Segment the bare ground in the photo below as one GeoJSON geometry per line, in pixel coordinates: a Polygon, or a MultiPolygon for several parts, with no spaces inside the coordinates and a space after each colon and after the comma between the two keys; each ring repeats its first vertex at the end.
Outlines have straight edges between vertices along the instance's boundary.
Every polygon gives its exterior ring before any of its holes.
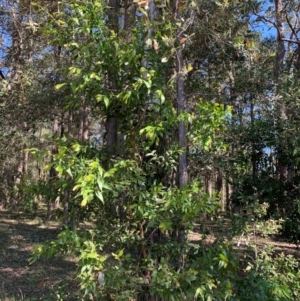
{"type": "MultiPolygon", "coordinates": [[[[0,301],[34,301],[41,300],[45,301],[62,300],[81,300],[76,294],[78,287],[75,276],[76,264],[75,258],[69,257],[58,257],[45,261],[40,260],[32,265],[28,264],[34,247],[50,240],[55,239],[58,233],[58,222],[51,222],[46,226],[40,218],[30,216],[25,214],[0,211],[0,301]]],[[[296,258],[300,258],[300,250],[294,245],[279,239],[268,239],[257,236],[251,236],[250,241],[255,241],[259,246],[272,245],[276,251],[294,255],[296,258]]],[[[220,229],[214,229],[214,224],[212,223],[207,225],[211,234],[206,237],[207,243],[213,243],[217,236],[220,235],[220,229]]],[[[194,232],[190,232],[189,237],[190,241],[197,241],[203,238],[198,232],[196,226],[194,232]]],[[[243,237],[238,248],[242,252],[246,251],[245,241],[245,237],[243,237]]]]}
{"type": "MultiPolygon", "coordinates": [[[[233,243],[237,251],[250,251],[252,246],[254,245],[261,249],[265,246],[272,247],[276,254],[281,253],[292,255],[296,258],[300,260],[300,248],[295,244],[289,243],[283,238],[279,235],[268,236],[267,238],[254,233],[256,231],[249,231],[252,233],[247,236],[248,235],[237,236],[233,239],[233,243]],[[247,247],[250,246],[250,248],[247,247]]],[[[213,244],[217,238],[221,236],[225,237],[227,231],[230,226],[229,221],[225,219],[223,224],[218,226],[214,222],[208,221],[204,222],[205,227],[209,230],[209,235],[205,236],[205,240],[207,244],[213,244]]],[[[203,235],[199,234],[199,230],[200,224],[195,225],[195,230],[190,232],[188,237],[190,241],[198,241],[203,239],[203,235]]]]}
{"type": "Polygon", "coordinates": [[[23,214],[14,214],[4,211],[0,211],[0,301],[15,301],[22,300],[31,301],[42,300],[46,301],[55,300],[59,300],[59,291],[61,291],[61,300],[78,300],[74,292],[78,289],[75,277],[75,271],[76,267],[74,258],[68,257],[59,257],[44,261],[41,260],[30,266],[29,261],[33,248],[38,245],[45,242],[56,238],[57,234],[57,223],[51,221],[46,227],[39,218],[32,218],[23,214]]]}

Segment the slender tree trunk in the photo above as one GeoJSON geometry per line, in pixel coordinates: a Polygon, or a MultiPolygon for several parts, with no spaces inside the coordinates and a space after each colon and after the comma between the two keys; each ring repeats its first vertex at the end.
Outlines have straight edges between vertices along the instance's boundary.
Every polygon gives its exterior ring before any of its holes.
{"type": "Polygon", "coordinates": [[[83,137],[84,125],[84,108],[82,105],[79,110],[79,122],[78,139],[79,141],[83,141],[83,137]]]}
{"type": "Polygon", "coordinates": [[[115,154],[116,153],[117,137],[117,118],[114,116],[107,116],[106,131],[106,138],[107,152],[111,155],[115,154]]]}
{"type": "MultiPolygon", "coordinates": [[[[45,222],[47,222],[50,220],[52,211],[53,209],[53,202],[50,196],[50,200],[48,197],[47,202],[47,212],[45,222]]],[[[54,167],[51,167],[49,173],[49,186],[50,191],[52,191],[51,187],[53,186],[52,184],[55,178],[56,176],[57,178],[57,173],[54,167]]],[[[59,122],[58,117],[55,113],[53,123],[53,138],[56,137],[57,137],[59,128],[59,122]]],[[[51,157],[52,155],[51,161],[53,161],[53,158],[56,153],[57,155],[58,150],[56,145],[57,144],[53,143],[51,149],[51,157]]],[[[57,199],[56,198],[55,203],[57,203],[57,199]]]]}
{"type": "Polygon", "coordinates": [[[222,211],[226,210],[225,209],[226,204],[224,202],[223,184],[223,182],[222,175],[220,169],[216,166],[214,167],[215,173],[215,190],[219,197],[221,204],[222,211]]]}
{"type": "MultiPolygon", "coordinates": [[[[23,183],[24,177],[27,171],[28,167],[28,153],[24,151],[27,147],[26,142],[24,142],[22,146],[22,150],[20,151],[19,160],[17,168],[17,175],[15,183],[18,185],[24,184],[23,183]]],[[[24,122],[22,125],[21,131],[23,134],[25,136],[28,130],[28,126],[27,122],[24,122]]],[[[20,191],[18,187],[17,188],[17,192],[15,196],[15,204],[20,198],[20,191]]]]}
{"type": "MultiPolygon", "coordinates": [[[[297,47],[295,67],[297,73],[296,76],[295,81],[295,85],[297,85],[300,79],[300,45],[299,43],[297,47]]],[[[294,176],[294,172],[295,166],[294,162],[290,162],[289,167],[288,165],[287,176],[287,180],[288,182],[292,182],[294,176]]]]}
{"type": "MultiPolygon", "coordinates": [[[[179,157],[178,176],[178,186],[181,190],[186,186],[188,182],[187,161],[187,155],[186,148],[187,150],[186,133],[186,128],[184,122],[180,120],[178,127],[178,140],[180,148],[184,151],[182,153],[179,157]]],[[[176,54],[176,61],[177,83],[177,111],[178,115],[183,114],[185,111],[184,83],[183,69],[184,65],[182,49],[179,49],[176,54]]]]}
{"type": "MultiPolygon", "coordinates": [[[[106,141],[107,151],[109,155],[114,155],[117,150],[117,134],[118,130],[117,111],[116,113],[112,103],[112,108],[109,108],[107,116],[106,125],[106,141]]],[[[110,8],[108,12],[109,20],[109,25],[110,29],[117,33],[119,32],[119,9],[120,5],[119,0],[109,0],[109,6],[110,8]]],[[[114,91],[116,90],[115,80],[114,78],[114,74],[109,74],[109,81],[110,89],[114,91]]]]}
{"type": "Polygon", "coordinates": [[[227,172],[226,182],[225,184],[226,200],[226,211],[230,212],[232,210],[232,206],[230,198],[233,192],[233,188],[229,181],[229,176],[227,172]]]}
{"type": "MultiPolygon", "coordinates": [[[[279,81],[282,70],[284,64],[285,50],[284,37],[285,39],[284,30],[284,16],[282,0],[275,0],[276,18],[277,38],[277,47],[276,54],[275,69],[274,74],[275,76],[275,80],[279,85],[279,81]]],[[[285,112],[282,113],[285,114],[285,112]]]]}
{"type": "Polygon", "coordinates": [[[85,105],[83,109],[83,127],[82,140],[87,142],[89,139],[90,126],[89,117],[90,108],[86,105],[85,105]]]}
{"type": "Polygon", "coordinates": [[[89,113],[90,109],[89,108],[85,103],[85,101],[83,102],[81,106],[79,112],[79,127],[78,136],[78,140],[84,142],[84,141],[88,141],[89,137],[89,113]]]}
{"type": "MultiPolygon", "coordinates": [[[[257,168],[256,155],[256,151],[255,146],[252,141],[251,157],[252,169],[252,179],[255,180],[257,175],[257,168]]],[[[252,95],[250,97],[250,115],[251,121],[250,119],[252,129],[254,125],[254,107],[252,95]]]]}
{"type": "MultiPolygon", "coordinates": [[[[235,95],[235,84],[234,69],[232,61],[229,61],[228,68],[229,85],[229,89],[228,91],[232,107],[233,107],[231,124],[232,128],[235,128],[238,121],[239,104],[236,100],[235,95]]],[[[230,211],[232,206],[231,201],[231,197],[233,190],[233,188],[230,182],[232,179],[230,171],[226,171],[225,174],[225,187],[226,211],[230,211]]],[[[232,142],[233,141],[231,149],[231,156],[235,158],[236,152],[236,143],[233,138],[232,142]]]]}
{"type": "MultiPolygon", "coordinates": [[[[276,17],[277,39],[276,59],[275,64],[275,72],[274,70],[275,81],[277,85],[277,94],[281,93],[280,92],[280,86],[281,82],[280,78],[283,68],[284,64],[285,52],[285,46],[284,37],[285,39],[284,30],[284,16],[283,5],[282,0],[275,0],[276,17]]],[[[285,120],[287,119],[285,106],[282,103],[280,106],[280,116],[281,120],[285,120]]]]}
{"type": "Polygon", "coordinates": [[[69,138],[71,138],[72,140],[73,136],[73,110],[70,109],[68,112],[67,130],[67,131],[69,138]]]}
{"type": "MultiPolygon", "coordinates": [[[[179,156],[178,169],[178,179],[177,185],[179,189],[184,189],[188,182],[187,157],[187,148],[186,131],[186,127],[183,121],[179,121],[178,128],[178,142],[180,149],[181,147],[182,152],[179,156]]],[[[183,51],[183,47],[179,46],[176,51],[176,73],[177,77],[176,82],[177,104],[177,111],[178,117],[185,112],[185,106],[184,83],[184,75],[183,71],[184,65],[183,51]]],[[[179,220],[177,239],[178,243],[183,243],[186,239],[186,231],[185,227],[181,223],[179,220]]],[[[177,269],[182,269],[184,265],[184,248],[182,248],[181,254],[178,261],[177,269]]],[[[181,23],[180,4],[179,0],[176,3],[175,18],[181,23]]],[[[179,42],[182,38],[182,29],[183,28],[179,27],[177,38],[179,42]]]]}
{"type": "MultiPolygon", "coordinates": [[[[281,87],[281,74],[283,69],[285,53],[285,48],[284,37],[285,39],[284,30],[284,16],[283,5],[282,0],[275,0],[276,19],[277,37],[277,42],[276,57],[274,75],[277,86],[276,93],[278,97],[280,95],[281,87]]],[[[279,178],[284,181],[286,181],[288,177],[288,166],[286,163],[282,163],[285,153],[284,146],[285,142],[283,137],[279,137],[282,145],[279,150],[279,156],[278,160],[279,170],[279,178]]],[[[279,107],[279,114],[280,116],[279,125],[287,119],[286,108],[284,104],[279,99],[278,103],[279,107]]]]}
{"type": "Polygon", "coordinates": [[[297,49],[297,57],[295,65],[295,67],[297,71],[297,81],[299,81],[300,77],[300,44],[298,44],[297,49]]]}

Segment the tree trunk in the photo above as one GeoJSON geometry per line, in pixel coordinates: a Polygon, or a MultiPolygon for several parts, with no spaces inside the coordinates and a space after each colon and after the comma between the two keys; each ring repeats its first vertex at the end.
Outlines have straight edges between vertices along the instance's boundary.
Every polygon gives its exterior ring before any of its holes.
{"type": "MultiPolygon", "coordinates": [[[[277,86],[276,91],[276,95],[279,96],[281,89],[281,74],[283,69],[285,53],[284,30],[284,16],[283,5],[282,0],[275,0],[276,20],[277,38],[277,42],[276,57],[274,74],[275,82],[277,86]]],[[[279,169],[279,177],[282,181],[286,181],[288,177],[288,164],[281,162],[284,160],[285,154],[284,145],[286,144],[282,136],[277,137],[281,140],[281,145],[279,149],[278,155],[279,155],[278,161],[279,169]]],[[[287,119],[286,108],[281,99],[278,100],[279,120],[279,127],[281,127],[281,124],[287,119]]],[[[281,135],[281,133],[278,134],[281,135]]]]}
{"type": "Polygon", "coordinates": [[[222,211],[226,210],[225,209],[226,204],[224,202],[223,184],[223,180],[221,172],[219,168],[218,167],[214,167],[215,173],[215,190],[218,195],[221,205],[222,211]]]}
{"type": "MultiPolygon", "coordinates": [[[[184,122],[180,120],[178,127],[178,138],[179,146],[183,151],[179,157],[178,176],[178,185],[179,189],[183,189],[187,184],[188,180],[187,163],[187,155],[186,151],[187,147],[186,136],[186,128],[184,122]]],[[[184,85],[183,65],[184,66],[182,49],[179,49],[176,54],[176,61],[177,83],[177,111],[178,115],[183,114],[185,111],[184,85]]]]}
{"type": "Polygon", "coordinates": [[[285,49],[284,38],[285,38],[284,33],[284,14],[283,9],[282,0],[275,0],[276,18],[277,38],[277,43],[276,58],[274,76],[275,74],[275,80],[279,85],[279,80],[283,66],[284,62],[285,53],[285,49]]]}
{"type": "MultiPolygon", "coordinates": [[[[284,14],[282,0],[275,0],[276,17],[277,39],[276,60],[275,65],[275,69],[274,73],[275,77],[275,81],[277,85],[277,96],[280,92],[280,85],[281,83],[280,78],[283,68],[284,64],[285,50],[285,46],[284,37],[285,39],[284,30],[284,14]]],[[[280,116],[281,120],[286,120],[287,118],[285,105],[281,104],[280,107],[280,116]]]]}
{"type": "MultiPolygon", "coordinates": [[[[47,212],[45,220],[45,222],[48,222],[50,220],[52,211],[53,209],[53,202],[51,199],[51,194],[49,199],[49,197],[48,196],[47,203],[47,212]]],[[[49,173],[49,187],[50,191],[53,191],[54,190],[50,187],[54,186],[52,184],[55,178],[56,176],[57,178],[57,173],[54,167],[51,167],[49,173]]],[[[59,123],[58,116],[55,114],[53,122],[53,138],[57,137],[59,128],[59,123]]],[[[53,161],[53,158],[56,153],[57,155],[58,150],[56,145],[57,144],[53,143],[51,149],[51,161],[53,161]]],[[[56,197],[55,203],[60,202],[56,197]]]]}
{"type": "Polygon", "coordinates": [[[73,110],[69,110],[68,113],[67,129],[67,131],[69,138],[71,138],[72,140],[73,136],[73,110]]]}
{"type": "MultiPolygon", "coordinates": [[[[256,150],[255,145],[252,141],[251,144],[251,154],[252,172],[252,178],[254,182],[257,176],[257,169],[256,150]]],[[[254,126],[254,107],[252,95],[250,97],[250,119],[252,130],[254,126]]]]}
{"type": "Polygon", "coordinates": [[[232,210],[232,206],[230,197],[231,197],[233,190],[233,188],[229,181],[229,176],[227,173],[226,183],[225,183],[226,199],[226,211],[228,211],[228,212],[232,210]]]}
{"type": "MultiPolygon", "coordinates": [[[[16,184],[21,184],[23,183],[24,175],[26,174],[28,167],[28,153],[23,150],[25,150],[27,146],[26,143],[24,143],[20,152],[19,161],[18,165],[17,170],[16,184]]],[[[21,131],[23,133],[24,137],[28,130],[28,127],[27,122],[24,122],[22,126],[21,131]]]]}
{"type": "Polygon", "coordinates": [[[106,129],[106,140],[107,150],[108,154],[112,155],[116,153],[117,139],[117,118],[114,116],[107,116],[106,129]]]}
{"type": "MultiPolygon", "coordinates": [[[[178,128],[178,142],[180,149],[181,147],[182,152],[179,156],[178,169],[178,176],[177,185],[180,190],[184,189],[188,182],[187,159],[187,150],[186,131],[186,127],[183,121],[179,121],[178,128]]],[[[183,68],[184,70],[183,48],[181,45],[176,51],[176,73],[177,77],[176,82],[177,104],[177,115],[179,116],[185,113],[185,107],[184,84],[184,75],[183,68]]],[[[180,223],[183,221],[179,221],[177,232],[177,240],[179,244],[183,243],[186,239],[186,231],[185,227],[180,223]]],[[[184,248],[182,248],[181,254],[179,258],[178,263],[177,269],[182,269],[184,265],[184,248]]],[[[180,8],[180,4],[178,0],[176,3],[175,18],[181,23],[180,8]]],[[[182,38],[182,29],[183,28],[179,27],[177,38],[179,42],[182,38]]]]}
{"type": "MultiPolygon", "coordinates": [[[[117,114],[114,110],[113,105],[112,103],[112,108],[109,108],[106,121],[106,141],[107,151],[109,155],[115,155],[117,148],[117,137],[118,127],[117,114]]],[[[109,5],[110,9],[108,15],[110,20],[109,25],[110,29],[117,33],[119,32],[119,9],[120,5],[119,0],[109,0],[109,5]]],[[[114,75],[110,73],[109,77],[109,81],[110,89],[114,91],[116,90],[114,75]]],[[[125,19],[126,23],[128,21],[125,19]]]]}

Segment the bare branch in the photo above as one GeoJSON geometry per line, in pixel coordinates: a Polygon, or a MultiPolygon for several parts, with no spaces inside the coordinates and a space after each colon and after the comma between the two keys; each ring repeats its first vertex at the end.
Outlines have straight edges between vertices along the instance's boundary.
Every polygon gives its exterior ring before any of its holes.
{"type": "Polygon", "coordinates": [[[281,40],[286,42],[293,43],[300,45],[300,40],[295,40],[284,38],[281,39],[281,40]]]}
{"type": "MultiPolygon", "coordinates": [[[[293,27],[286,13],[286,19],[289,26],[291,30],[297,41],[299,40],[297,36],[297,34],[295,30],[295,28],[297,24],[297,19],[295,25],[294,27],[293,27]]],[[[292,36],[291,37],[292,39],[292,36]]]]}

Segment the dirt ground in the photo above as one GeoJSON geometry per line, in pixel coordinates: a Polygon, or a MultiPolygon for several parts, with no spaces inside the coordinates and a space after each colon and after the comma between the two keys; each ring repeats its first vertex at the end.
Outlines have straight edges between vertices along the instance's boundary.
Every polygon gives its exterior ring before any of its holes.
{"type": "MultiPolygon", "coordinates": [[[[45,261],[40,260],[32,265],[28,264],[34,247],[49,240],[55,239],[58,233],[58,223],[54,222],[50,222],[47,226],[39,218],[20,213],[13,213],[5,211],[0,211],[0,301],[34,301],[41,300],[45,301],[64,300],[81,300],[76,294],[78,287],[75,276],[76,264],[75,258],[69,257],[58,257],[45,261]]],[[[254,241],[260,245],[272,245],[278,252],[282,252],[293,255],[297,258],[300,258],[300,250],[293,245],[278,239],[267,239],[260,237],[250,237],[250,240],[254,241]]],[[[190,232],[189,237],[190,241],[196,241],[202,239],[195,229],[195,232],[190,232]]],[[[246,250],[246,238],[242,236],[239,247],[240,251],[246,250]]],[[[215,235],[210,235],[206,238],[208,243],[213,243],[215,239],[215,235]]],[[[238,241],[237,239],[234,244],[237,245],[238,241]]]]}
{"type": "Polygon", "coordinates": [[[17,301],[21,300],[32,301],[41,300],[45,301],[58,300],[79,300],[74,293],[77,289],[77,285],[75,277],[75,272],[76,266],[74,258],[68,257],[59,257],[45,261],[39,261],[31,265],[29,263],[32,251],[34,247],[42,243],[56,238],[57,234],[57,223],[51,221],[46,227],[39,218],[33,218],[23,214],[9,213],[4,211],[0,211],[0,301],[17,301]]]}
{"type": "MultiPolygon", "coordinates": [[[[235,249],[243,251],[247,249],[249,252],[249,248],[246,246],[257,245],[261,250],[264,246],[268,246],[272,247],[275,253],[283,253],[291,255],[300,260],[300,247],[294,244],[289,243],[283,238],[279,235],[274,236],[270,236],[266,238],[261,236],[257,234],[252,233],[247,236],[245,235],[235,237],[233,241],[235,249]]],[[[218,227],[212,222],[206,222],[205,225],[209,230],[210,234],[205,238],[206,244],[213,244],[216,238],[220,236],[220,234],[225,236],[226,228],[229,226],[226,224],[224,224],[222,230],[218,227]]],[[[189,241],[200,241],[204,237],[196,231],[190,231],[189,236],[189,241]]],[[[195,230],[200,226],[195,225],[195,230]]]]}

